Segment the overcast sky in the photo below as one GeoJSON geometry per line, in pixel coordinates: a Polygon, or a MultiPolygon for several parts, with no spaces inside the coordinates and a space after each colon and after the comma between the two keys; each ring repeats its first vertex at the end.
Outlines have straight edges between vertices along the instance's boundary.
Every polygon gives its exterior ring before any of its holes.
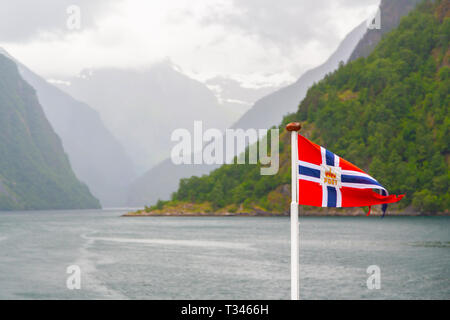
{"type": "Polygon", "coordinates": [[[3,1],[0,13],[0,45],[12,55],[41,75],[48,78],[74,76],[83,69],[103,67],[141,68],[168,58],[185,73],[202,81],[217,76],[226,76],[240,81],[246,86],[280,85],[296,79],[306,70],[323,62],[336,48],[345,35],[360,23],[374,14],[380,0],[150,0],[15,0],[3,1]],[[70,15],[66,9],[71,5],[78,5],[81,13],[81,29],[71,31],[66,25],[70,15]]]}

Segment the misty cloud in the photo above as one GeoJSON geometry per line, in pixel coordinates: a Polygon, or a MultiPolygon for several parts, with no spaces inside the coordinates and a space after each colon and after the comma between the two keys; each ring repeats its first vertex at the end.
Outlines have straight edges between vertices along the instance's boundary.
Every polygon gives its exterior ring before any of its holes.
{"type": "Polygon", "coordinates": [[[380,0],[282,0],[278,1],[266,0],[176,0],[164,1],[120,0],[115,1],[99,0],[53,0],[31,1],[20,0],[9,2],[0,13],[0,44],[15,57],[43,76],[56,79],[77,74],[85,68],[132,68],[137,70],[159,63],[168,57],[190,77],[203,82],[216,77],[222,77],[237,80],[245,87],[278,87],[294,81],[307,70],[324,62],[336,48],[345,35],[375,11],[380,0]],[[66,8],[72,4],[79,5],[82,11],[82,29],[71,33],[66,27],[67,17],[66,8]]]}
{"type": "Polygon", "coordinates": [[[257,36],[260,40],[276,45],[286,51],[293,50],[297,47],[301,47],[306,43],[317,42],[333,44],[340,40],[349,30],[347,23],[357,17],[358,21],[353,27],[360,23],[360,12],[365,11],[369,12],[378,6],[380,0],[341,0],[337,1],[323,0],[282,0],[278,1],[268,0],[233,0],[234,10],[223,13],[222,7],[218,6],[209,17],[205,18],[202,22],[206,25],[222,24],[230,28],[239,30],[249,36],[257,36]]]}
{"type": "Polygon", "coordinates": [[[96,18],[108,12],[108,8],[111,1],[103,0],[38,0],[14,0],[7,3],[3,3],[0,12],[0,41],[5,42],[25,42],[33,40],[42,33],[50,33],[61,36],[70,31],[66,26],[69,15],[66,10],[72,5],[76,5],[80,7],[81,11],[81,16],[82,28],[93,28],[96,24],[96,18]]]}

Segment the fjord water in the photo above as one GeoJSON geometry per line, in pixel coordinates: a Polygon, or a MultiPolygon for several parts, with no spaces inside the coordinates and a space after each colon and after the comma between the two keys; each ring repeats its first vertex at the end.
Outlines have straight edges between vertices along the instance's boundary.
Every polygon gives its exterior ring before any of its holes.
{"type": "MultiPolygon", "coordinates": [[[[56,211],[0,213],[0,299],[290,299],[290,273],[289,218],[235,217],[157,217],[129,218],[119,217],[125,212],[118,210],[92,211],[56,211]],[[81,270],[81,290],[68,290],[66,284],[67,266],[78,265],[81,270]]],[[[389,216],[384,219],[377,217],[346,217],[300,218],[301,253],[300,282],[302,299],[450,299],[450,217],[395,217],[389,216]],[[369,265],[378,265],[381,271],[381,289],[368,290],[366,282],[369,275],[366,271],[369,265]]]]}

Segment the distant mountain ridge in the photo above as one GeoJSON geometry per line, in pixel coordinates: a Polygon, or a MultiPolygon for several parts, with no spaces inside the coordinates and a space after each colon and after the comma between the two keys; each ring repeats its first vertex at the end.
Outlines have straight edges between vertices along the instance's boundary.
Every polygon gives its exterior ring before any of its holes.
{"type": "Polygon", "coordinates": [[[335,52],[329,57],[325,63],[304,73],[296,82],[273,93],[257,101],[250,110],[241,117],[232,127],[245,129],[252,128],[258,129],[261,128],[268,128],[279,123],[286,114],[295,111],[301,101],[305,96],[307,91],[314,83],[319,81],[327,74],[332,72],[338,68],[340,62],[345,63],[348,59],[356,46],[364,35],[367,29],[365,21],[350,32],[339,45],[335,52]]]}
{"type": "MultiPolygon", "coordinates": [[[[341,62],[351,61],[373,51],[377,43],[381,40],[381,36],[396,27],[403,16],[410,12],[419,0],[382,0],[380,4],[381,22],[381,30],[368,30],[366,20],[359,25],[347,35],[333,54],[324,64],[308,71],[293,84],[277,91],[257,101],[250,110],[245,113],[232,127],[237,129],[262,128],[269,128],[280,123],[285,115],[296,111],[298,106],[305,96],[308,89],[316,82],[322,80],[324,76],[336,70],[341,62]],[[379,34],[379,38],[373,36],[379,34]]],[[[139,178],[131,185],[128,204],[137,206],[156,202],[159,199],[168,199],[171,193],[177,189],[180,179],[207,174],[220,166],[194,165],[185,165],[177,166],[172,163],[170,159],[166,159],[139,178]]]]}
{"type": "MultiPolygon", "coordinates": [[[[258,129],[269,128],[279,122],[286,113],[293,112],[297,107],[309,87],[315,82],[320,80],[326,74],[336,69],[341,61],[346,61],[349,57],[358,42],[362,37],[366,29],[365,21],[359,25],[345,38],[331,57],[324,64],[305,73],[298,81],[291,85],[281,89],[257,101],[250,110],[245,113],[232,127],[245,129],[254,128],[258,129]]],[[[131,185],[128,199],[128,205],[133,206],[142,206],[149,203],[153,203],[159,199],[168,199],[171,193],[177,189],[180,179],[192,176],[206,174],[219,167],[219,165],[174,165],[170,159],[166,159],[149,170],[131,185]]]]}
{"type": "MultiPolygon", "coordinates": [[[[289,212],[291,197],[289,190],[291,180],[290,135],[284,128],[287,123],[300,120],[303,124],[301,134],[357,165],[374,177],[393,194],[407,194],[402,201],[391,207],[417,214],[449,214],[450,202],[449,186],[450,126],[450,0],[422,1],[403,19],[398,27],[386,34],[368,57],[355,60],[340,68],[309,89],[307,95],[296,112],[285,117],[280,126],[280,171],[274,176],[261,176],[259,165],[225,165],[205,176],[181,180],[179,189],[168,203],[160,202],[155,206],[145,209],[146,213],[161,214],[179,208],[189,213],[191,208],[207,208],[216,212],[249,213],[272,213],[281,214],[289,212]]],[[[325,215],[348,210],[332,208],[306,208],[325,215]]]]}
{"type": "Polygon", "coordinates": [[[62,209],[77,209],[100,208],[100,203],[92,195],[86,185],[78,181],[72,170],[59,138],[50,125],[38,101],[35,91],[27,82],[22,79],[14,62],[5,56],[0,54],[0,210],[62,209]]]}
{"type": "Polygon", "coordinates": [[[143,173],[170,155],[171,137],[173,130],[180,128],[192,129],[194,120],[202,120],[204,127],[224,129],[231,124],[233,117],[227,109],[220,105],[215,95],[206,85],[183,74],[169,61],[165,61],[142,70],[129,70],[109,68],[86,70],[78,77],[68,78],[69,86],[59,85],[61,89],[80,100],[85,102],[97,110],[108,128],[122,144],[133,162],[139,173],[143,173]]]}

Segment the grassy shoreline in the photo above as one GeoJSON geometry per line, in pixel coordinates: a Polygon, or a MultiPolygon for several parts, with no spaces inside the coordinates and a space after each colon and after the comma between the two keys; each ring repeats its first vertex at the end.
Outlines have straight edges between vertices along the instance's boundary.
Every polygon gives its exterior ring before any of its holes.
{"type": "MultiPolygon", "coordinates": [[[[141,210],[125,213],[122,217],[288,217],[290,212],[269,212],[257,210],[230,212],[226,210],[218,211],[187,210],[178,208],[177,209],[165,210],[164,209],[147,211],[141,210]]],[[[318,208],[311,209],[301,208],[300,211],[300,216],[305,217],[337,217],[350,217],[367,216],[368,208],[348,208],[340,209],[318,208]]],[[[388,209],[386,216],[450,216],[450,212],[435,213],[437,214],[420,213],[409,208],[403,209],[405,210],[388,209]]],[[[382,217],[382,211],[378,208],[372,208],[370,216],[382,217]]]]}
{"type": "MultiPolygon", "coordinates": [[[[164,216],[187,217],[217,217],[221,216],[228,217],[232,216],[253,217],[276,217],[289,216],[290,208],[290,194],[288,185],[285,185],[270,193],[278,195],[269,197],[271,203],[278,203],[279,205],[262,206],[260,203],[252,201],[248,203],[245,201],[239,205],[232,203],[220,208],[211,201],[198,202],[182,201],[177,200],[165,201],[159,200],[155,205],[124,214],[125,217],[153,217],[164,216]]],[[[307,206],[300,206],[300,216],[324,217],[325,216],[347,216],[351,217],[362,216],[366,216],[369,211],[369,207],[335,208],[323,208],[307,206]]],[[[446,210],[442,212],[433,213],[420,211],[412,205],[405,207],[398,204],[389,204],[386,216],[450,216],[450,211],[446,210]]],[[[372,206],[371,216],[382,216],[381,205],[372,206]]]]}

